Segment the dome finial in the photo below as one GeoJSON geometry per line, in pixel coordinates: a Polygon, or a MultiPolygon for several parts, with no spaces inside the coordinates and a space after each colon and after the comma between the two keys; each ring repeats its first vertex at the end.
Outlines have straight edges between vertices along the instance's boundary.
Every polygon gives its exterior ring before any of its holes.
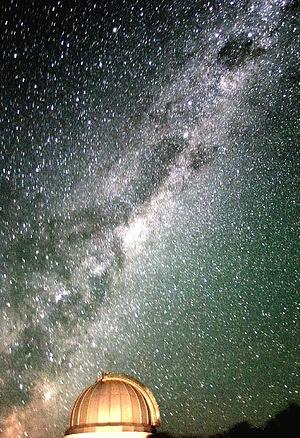
{"type": "Polygon", "coordinates": [[[101,373],[101,375],[97,377],[96,382],[102,381],[105,377],[110,375],[111,373],[109,371],[103,370],[101,373]]]}

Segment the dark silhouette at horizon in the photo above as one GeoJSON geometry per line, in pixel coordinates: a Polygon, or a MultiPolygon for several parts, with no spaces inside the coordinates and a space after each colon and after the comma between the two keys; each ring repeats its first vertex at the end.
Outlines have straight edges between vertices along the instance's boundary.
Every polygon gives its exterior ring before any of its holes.
{"type": "MultiPolygon", "coordinates": [[[[280,438],[295,438],[299,436],[300,422],[300,406],[294,402],[290,402],[287,408],[280,411],[263,425],[259,427],[251,425],[249,422],[245,421],[240,422],[234,425],[227,430],[216,434],[210,435],[206,438],[280,438]]],[[[173,436],[167,432],[158,432],[156,434],[157,438],[173,438],[173,436]]],[[[204,435],[187,434],[185,435],[181,435],[180,438],[204,438],[204,435]]]]}

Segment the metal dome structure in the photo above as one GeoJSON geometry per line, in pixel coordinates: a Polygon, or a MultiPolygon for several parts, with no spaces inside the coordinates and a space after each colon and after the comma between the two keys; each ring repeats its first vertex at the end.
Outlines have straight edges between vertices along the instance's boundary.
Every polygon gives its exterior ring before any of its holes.
{"type": "Polygon", "coordinates": [[[136,432],[142,432],[143,437],[151,434],[160,423],[159,407],[151,391],[145,386],[137,380],[124,374],[113,373],[105,372],[94,384],[85,389],[75,402],[71,412],[69,428],[64,435],[69,438],[76,437],[102,437],[107,436],[111,437],[117,435],[124,436],[123,432],[134,432],[134,436],[137,436],[136,432]]]}

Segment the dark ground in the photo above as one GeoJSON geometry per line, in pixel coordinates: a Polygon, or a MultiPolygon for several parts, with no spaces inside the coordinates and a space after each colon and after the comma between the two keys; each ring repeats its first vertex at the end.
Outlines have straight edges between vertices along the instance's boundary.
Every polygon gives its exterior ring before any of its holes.
{"type": "MultiPolygon", "coordinates": [[[[279,412],[262,426],[260,427],[254,427],[246,421],[238,423],[226,431],[214,435],[210,435],[209,438],[272,438],[290,438],[299,436],[300,416],[300,406],[291,402],[287,408],[279,412]]],[[[157,434],[159,438],[172,438],[172,435],[163,432],[157,434]]],[[[189,436],[185,435],[180,438],[201,438],[201,435],[193,435],[189,436]]]]}

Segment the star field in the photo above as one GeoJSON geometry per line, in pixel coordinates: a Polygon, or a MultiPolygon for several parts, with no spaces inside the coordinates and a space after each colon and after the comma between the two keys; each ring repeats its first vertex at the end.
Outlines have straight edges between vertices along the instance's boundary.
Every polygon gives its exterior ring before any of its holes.
{"type": "Polygon", "coordinates": [[[75,1],[27,2],[3,0],[0,6],[0,105],[0,315],[0,428],[3,438],[51,438],[62,436],[68,425],[68,414],[76,396],[104,370],[119,371],[135,376],[152,389],[161,407],[162,429],[174,434],[213,434],[245,419],[258,426],[293,401],[299,403],[299,154],[300,115],[299,101],[300,3],[291,0],[211,1],[75,1]]]}

